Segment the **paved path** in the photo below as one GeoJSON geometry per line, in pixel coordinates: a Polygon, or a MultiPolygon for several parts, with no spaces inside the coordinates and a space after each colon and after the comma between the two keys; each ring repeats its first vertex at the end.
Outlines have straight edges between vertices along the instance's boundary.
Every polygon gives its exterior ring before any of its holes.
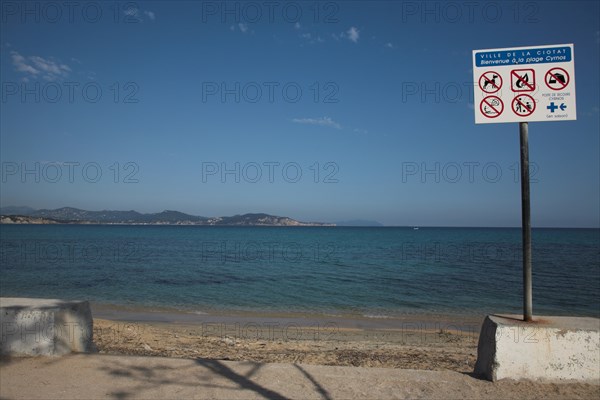
{"type": "Polygon", "coordinates": [[[476,379],[468,375],[452,372],[410,370],[285,364],[267,364],[225,361],[81,354],[54,358],[32,358],[5,360],[0,363],[0,399],[37,398],[77,399],[92,398],[127,399],[131,398],[162,399],[188,398],[193,399],[276,399],[280,398],[299,399],[350,399],[367,398],[371,399],[412,398],[466,399],[477,398],[599,398],[600,386],[593,384],[547,384],[507,381],[493,383],[476,379]]]}

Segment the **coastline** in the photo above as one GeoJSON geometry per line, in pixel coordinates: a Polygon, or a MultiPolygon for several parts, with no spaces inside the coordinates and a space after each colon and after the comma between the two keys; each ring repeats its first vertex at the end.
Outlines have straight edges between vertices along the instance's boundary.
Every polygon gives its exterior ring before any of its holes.
{"type": "Polygon", "coordinates": [[[298,363],[320,365],[437,370],[450,370],[465,373],[472,372],[476,357],[479,332],[482,320],[472,318],[459,320],[450,315],[407,315],[401,318],[374,318],[354,316],[344,316],[223,312],[207,314],[200,314],[172,311],[121,307],[93,304],[94,340],[100,354],[156,356],[180,358],[201,358],[219,360],[279,363],[298,363]]]}
{"type": "Polygon", "coordinates": [[[196,325],[206,323],[233,323],[248,324],[260,321],[266,323],[295,324],[301,326],[310,326],[316,324],[334,324],[339,327],[350,329],[387,329],[398,330],[418,327],[420,329],[440,329],[465,332],[478,331],[485,316],[483,313],[428,313],[406,312],[389,315],[348,313],[342,311],[322,312],[302,312],[294,311],[286,312],[270,310],[239,310],[217,309],[202,311],[183,310],[166,307],[134,306],[90,302],[92,313],[95,318],[117,321],[148,323],[164,323],[176,325],[196,325]]]}
{"type": "Polygon", "coordinates": [[[244,381],[252,388],[258,378],[266,388],[279,382],[278,393],[285,393],[284,388],[298,388],[288,398],[306,398],[308,391],[318,381],[314,398],[320,398],[324,388],[336,398],[383,397],[409,389],[408,399],[418,392],[432,398],[581,398],[597,397],[599,386],[594,382],[536,382],[507,380],[492,382],[477,379],[473,372],[477,356],[479,325],[476,331],[435,329],[435,322],[452,321],[458,326],[456,315],[409,314],[393,318],[315,315],[250,313],[198,313],[92,304],[94,321],[93,338],[97,353],[73,355],[56,358],[1,359],[2,395],[7,398],[31,398],[40,393],[53,397],[64,397],[69,389],[72,397],[100,398],[108,393],[134,393],[142,397],[163,398],[169,389],[174,397],[181,397],[185,390],[197,398],[199,379],[210,386],[224,379],[219,388],[233,388],[217,397],[212,391],[206,398],[232,398],[233,394],[246,398],[250,392],[246,388],[240,391],[239,377],[248,377],[244,381]],[[368,392],[358,392],[352,387],[367,388],[368,392]],[[310,374],[298,375],[298,371],[314,371],[310,374]],[[153,396],[160,385],[159,397],[153,396]],[[260,368],[261,373],[256,376],[251,375],[260,368]],[[266,376],[268,371],[278,374],[266,376]]]}

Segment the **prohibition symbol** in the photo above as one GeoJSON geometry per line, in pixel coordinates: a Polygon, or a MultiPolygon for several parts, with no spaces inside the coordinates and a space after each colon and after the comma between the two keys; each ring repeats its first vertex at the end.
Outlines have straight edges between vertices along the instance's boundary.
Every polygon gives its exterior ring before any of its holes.
{"type": "Polygon", "coordinates": [[[545,78],[545,82],[547,86],[551,89],[557,90],[561,90],[565,88],[568,84],[570,80],[569,75],[566,70],[556,67],[551,69],[546,73],[545,78]]]}
{"type": "Polygon", "coordinates": [[[536,103],[534,99],[530,96],[526,94],[522,94],[514,98],[512,102],[512,109],[514,113],[518,116],[525,117],[531,115],[534,111],[536,107],[536,103]]]}
{"type": "Polygon", "coordinates": [[[502,113],[504,106],[502,101],[499,97],[495,96],[487,96],[481,101],[480,106],[480,110],[483,115],[488,118],[496,118],[502,113]]]}
{"type": "Polygon", "coordinates": [[[535,90],[535,71],[532,69],[517,69],[515,70],[511,70],[511,90],[514,92],[520,92],[531,91],[535,90]]]}
{"type": "Polygon", "coordinates": [[[482,91],[489,94],[497,92],[501,88],[502,84],[502,77],[497,72],[491,71],[487,71],[480,76],[479,82],[479,86],[482,91]]]}

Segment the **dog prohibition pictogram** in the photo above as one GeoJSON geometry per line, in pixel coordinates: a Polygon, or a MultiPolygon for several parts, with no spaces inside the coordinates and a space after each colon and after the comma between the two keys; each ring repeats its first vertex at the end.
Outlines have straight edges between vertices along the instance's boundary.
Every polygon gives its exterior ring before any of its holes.
{"type": "Polygon", "coordinates": [[[516,69],[511,71],[511,90],[514,92],[518,92],[535,91],[535,71],[532,69],[516,69]]]}
{"type": "Polygon", "coordinates": [[[536,107],[536,103],[534,99],[530,96],[526,94],[521,94],[513,99],[512,104],[512,109],[514,113],[518,116],[525,117],[531,115],[534,111],[536,107]]]}
{"type": "Polygon", "coordinates": [[[545,76],[545,83],[550,89],[559,90],[565,89],[570,80],[569,75],[567,71],[559,67],[555,67],[550,69],[545,76]]]}
{"type": "Polygon", "coordinates": [[[502,77],[497,72],[493,71],[487,71],[480,76],[479,82],[479,86],[482,91],[489,94],[497,92],[501,88],[502,84],[502,77]]]}
{"type": "Polygon", "coordinates": [[[499,97],[491,95],[493,96],[488,96],[483,99],[480,104],[480,110],[483,115],[488,118],[496,118],[502,113],[504,106],[502,101],[499,97]]]}

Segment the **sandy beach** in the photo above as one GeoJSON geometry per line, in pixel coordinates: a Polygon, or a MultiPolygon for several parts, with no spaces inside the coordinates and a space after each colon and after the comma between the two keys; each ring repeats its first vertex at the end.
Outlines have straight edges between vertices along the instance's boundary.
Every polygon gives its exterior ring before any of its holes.
{"type": "Polygon", "coordinates": [[[481,322],[477,316],[454,316],[408,315],[401,318],[375,318],[352,316],[245,314],[226,313],[213,315],[116,309],[94,306],[94,321],[94,341],[100,354],[116,354],[242,361],[269,363],[297,363],[319,365],[438,370],[448,370],[467,373],[472,372],[477,353],[477,345],[481,322]]]}
{"type": "Polygon", "coordinates": [[[113,321],[95,319],[94,340],[100,354],[119,354],[187,358],[203,358],[221,360],[287,363],[297,363],[321,365],[375,367],[424,369],[429,370],[450,370],[460,372],[471,372],[476,358],[477,338],[468,333],[443,331],[414,331],[368,330],[327,327],[323,328],[294,326],[281,329],[271,326],[260,334],[258,329],[247,327],[245,331],[231,324],[227,326],[215,324],[211,326],[178,325],[162,323],[148,323],[113,321]]]}
{"type": "Polygon", "coordinates": [[[52,357],[3,359],[0,364],[1,398],[8,398],[228,398],[269,398],[360,399],[364,398],[515,399],[528,398],[581,399],[596,398],[600,393],[599,383],[564,382],[500,381],[494,383],[474,377],[472,373],[477,354],[478,332],[473,332],[468,318],[451,330],[448,315],[445,321],[423,316],[395,320],[372,318],[332,318],[318,319],[294,316],[224,315],[200,315],[136,312],[105,312],[100,315],[112,315],[114,319],[94,318],[94,339],[98,353],[52,357]]]}

